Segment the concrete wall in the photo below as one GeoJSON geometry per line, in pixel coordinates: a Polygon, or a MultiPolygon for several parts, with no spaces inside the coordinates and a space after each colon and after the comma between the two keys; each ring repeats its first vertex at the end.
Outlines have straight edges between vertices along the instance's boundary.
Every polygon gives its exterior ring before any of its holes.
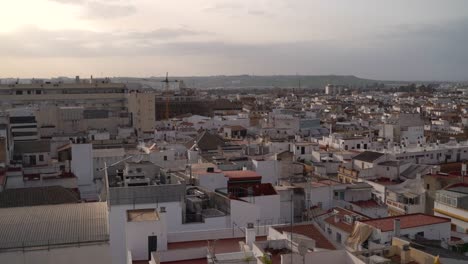
{"type": "Polygon", "coordinates": [[[161,252],[158,252],[160,262],[164,262],[175,261],[190,260],[197,259],[206,258],[208,252],[207,247],[201,247],[197,248],[190,248],[173,250],[161,252]]]}
{"type": "Polygon", "coordinates": [[[372,191],[371,189],[365,190],[357,190],[349,189],[345,191],[345,201],[350,201],[348,202],[355,201],[363,201],[370,200],[372,191]]]}
{"type": "Polygon", "coordinates": [[[71,154],[72,158],[70,166],[71,166],[71,171],[77,176],[79,185],[89,185],[93,184],[93,179],[94,175],[93,168],[93,157],[92,144],[72,144],[71,154]]]}
{"type": "Polygon", "coordinates": [[[133,260],[148,260],[148,236],[157,236],[157,250],[160,251],[167,250],[167,237],[166,218],[165,213],[158,213],[160,218],[158,221],[127,222],[125,230],[128,250],[131,252],[133,260]]]}
{"type": "MultiPolygon", "coordinates": [[[[426,239],[439,240],[449,241],[451,235],[450,226],[450,222],[443,223],[416,227],[410,228],[401,229],[400,236],[409,235],[410,238],[414,238],[416,234],[420,232],[424,232],[424,236],[426,239]]],[[[393,235],[393,230],[388,232],[377,232],[380,234],[373,234],[374,238],[381,239],[381,243],[387,243],[387,244],[391,243],[393,235]]],[[[441,244],[444,245],[444,243],[441,244]]]]}
{"type": "Polygon", "coordinates": [[[231,200],[231,222],[236,225],[241,227],[245,227],[249,223],[260,224],[258,225],[278,223],[280,219],[280,195],[269,195],[267,196],[259,196],[253,197],[243,198],[246,202],[235,200],[231,200]]]}
{"type": "Polygon", "coordinates": [[[276,185],[280,176],[280,168],[279,161],[275,160],[252,160],[253,165],[253,169],[260,175],[262,176],[262,183],[271,183],[272,185],[276,185]]]}
{"type": "MultiPolygon", "coordinates": [[[[166,207],[166,219],[169,219],[168,225],[173,222],[182,224],[180,206],[178,202],[171,202],[173,203],[147,204],[123,205],[115,205],[111,206],[109,213],[110,244],[110,248],[112,253],[112,264],[125,264],[125,260],[127,259],[127,252],[130,244],[127,240],[127,233],[126,229],[127,225],[127,210],[136,209],[155,209],[162,206],[166,207]],[[178,209],[179,214],[175,213],[178,209]]],[[[139,238],[141,243],[146,243],[145,249],[147,246],[147,235],[139,238]]],[[[168,246],[163,244],[164,240],[160,241],[158,240],[158,247],[165,247],[168,246]]],[[[131,244],[134,248],[137,242],[131,235],[131,244]]],[[[143,229],[141,232],[145,232],[143,229]]]]}
{"type": "Polygon", "coordinates": [[[197,176],[198,180],[198,183],[200,186],[205,188],[211,191],[215,191],[215,189],[220,188],[226,188],[227,184],[228,178],[223,175],[225,174],[219,173],[208,173],[206,174],[199,175],[197,176]]]}
{"type": "MultiPolygon", "coordinates": [[[[109,244],[98,244],[94,245],[82,245],[74,247],[69,247],[45,249],[28,251],[0,252],[0,263],[8,263],[15,264],[13,263],[32,264],[53,264],[57,263],[78,264],[100,263],[105,264],[111,264],[111,254],[109,248],[109,244]]],[[[124,258],[122,263],[126,263],[124,258]]]]}
{"type": "Polygon", "coordinates": [[[443,217],[450,218],[452,224],[456,225],[457,232],[466,233],[468,230],[468,222],[461,219],[468,219],[468,214],[466,210],[461,209],[449,206],[442,203],[436,201],[435,203],[434,210],[434,215],[443,217]],[[451,217],[453,216],[457,216],[460,218],[451,217]],[[449,214],[444,214],[444,213],[448,213],[449,214]]]}

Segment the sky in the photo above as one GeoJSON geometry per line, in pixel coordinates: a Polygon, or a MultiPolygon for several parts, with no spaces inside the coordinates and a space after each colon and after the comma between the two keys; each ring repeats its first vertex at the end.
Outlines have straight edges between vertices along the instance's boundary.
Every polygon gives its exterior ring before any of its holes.
{"type": "Polygon", "coordinates": [[[468,81],[468,1],[462,0],[285,0],[40,0],[0,0],[2,11],[0,18],[0,77],[41,78],[63,76],[133,76],[138,77],[161,76],[168,72],[174,76],[225,75],[247,74],[262,75],[298,74],[303,75],[355,75],[359,77],[380,80],[415,80],[468,81]]]}

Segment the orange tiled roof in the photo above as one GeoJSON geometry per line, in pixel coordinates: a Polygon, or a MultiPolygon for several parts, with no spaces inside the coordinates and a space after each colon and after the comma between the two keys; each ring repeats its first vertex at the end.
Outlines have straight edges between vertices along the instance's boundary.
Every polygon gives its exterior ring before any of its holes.
{"type": "Polygon", "coordinates": [[[415,213],[417,214],[412,214],[396,216],[387,217],[383,218],[366,220],[360,221],[381,230],[382,232],[393,231],[394,225],[394,219],[400,219],[400,228],[402,229],[411,228],[428,225],[438,224],[452,221],[448,218],[441,217],[419,213],[415,213]]]}

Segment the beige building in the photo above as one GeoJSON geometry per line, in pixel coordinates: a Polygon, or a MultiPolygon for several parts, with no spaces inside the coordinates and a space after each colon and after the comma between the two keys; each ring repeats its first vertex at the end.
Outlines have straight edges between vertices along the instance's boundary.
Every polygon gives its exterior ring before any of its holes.
{"type": "Polygon", "coordinates": [[[148,93],[132,92],[127,94],[128,106],[128,110],[131,114],[132,125],[137,131],[139,136],[142,133],[154,133],[155,127],[156,118],[155,113],[155,94],[150,92],[148,93]]]}
{"type": "Polygon", "coordinates": [[[75,82],[69,83],[34,81],[30,84],[12,84],[0,86],[0,111],[6,111],[20,107],[27,107],[33,111],[37,121],[37,125],[39,133],[42,137],[63,134],[82,132],[92,129],[99,130],[106,130],[112,134],[116,134],[119,127],[131,125],[130,115],[128,111],[126,94],[127,90],[126,85],[122,83],[112,83],[109,79],[91,80],[82,81],[77,78],[75,82]]]}

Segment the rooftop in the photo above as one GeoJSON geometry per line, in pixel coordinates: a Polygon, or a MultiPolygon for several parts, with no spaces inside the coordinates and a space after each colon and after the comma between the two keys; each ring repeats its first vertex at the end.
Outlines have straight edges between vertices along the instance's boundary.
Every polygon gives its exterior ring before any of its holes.
{"type": "Polygon", "coordinates": [[[225,171],[223,172],[225,176],[229,178],[230,180],[235,179],[261,179],[261,175],[260,175],[254,171],[246,170],[237,170],[233,171],[225,171]]]}
{"type": "Polygon", "coordinates": [[[136,222],[153,221],[157,221],[159,220],[159,216],[156,210],[152,209],[137,209],[133,210],[128,210],[127,213],[127,221],[130,222],[136,222]]]}
{"type": "Polygon", "coordinates": [[[368,217],[366,217],[360,214],[350,210],[345,209],[340,207],[336,207],[333,211],[338,213],[337,214],[332,215],[324,219],[325,222],[342,230],[350,234],[353,230],[354,221],[353,223],[349,223],[345,221],[344,220],[345,216],[347,215],[353,217],[353,216],[359,218],[364,219],[368,219],[368,217]],[[335,222],[335,216],[338,216],[339,221],[335,222]]]}
{"type": "Polygon", "coordinates": [[[449,222],[452,221],[448,218],[441,217],[420,213],[415,213],[417,214],[412,214],[396,216],[387,217],[383,218],[366,220],[360,221],[381,230],[383,232],[393,231],[394,225],[394,219],[400,219],[400,228],[402,229],[419,227],[420,226],[432,225],[437,224],[449,222]]]}
{"type": "Polygon", "coordinates": [[[382,153],[370,151],[365,151],[352,158],[355,160],[357,160],[367,162],[372,162],[378,159],[383,156],[385,155],[382,153]]]}
{"type": "Polygon", "coordinates": [[[336,249],[330,241],[312,224],[306,224],[302,225],[294,225],[291,231],[291,226],[287,225],[281,226],[274,226],[273,228],[279,232],[283,233],[284,232],[290,232],[298,234],[303,235],[312,239],[316,241],[316,247],[324,249],[334,250],[336,249]]]}
{"type": "Polygon", "coordinates": [[[380,206],[375,200],[371,199],[370,200],[360,201],[355,201],[349,202],[359,207],[364,208],[369,208],[380,207],[380,206]]]}
{"type": "Polygon", "coordinates": [[[24,207],[6,208],[0,209],[0,245],[0,249],[9,249],[11,250],[29,247],[64,245],[74,245],[99,242],[106,242],[109,240],[108,225],[108,216],[107,205],[104,201],[94,203],[86,203],[24,207]]]}
{"type": "Polygon", "coordinates": [[[0,208],[16,207],[29,206],[50,205],[54,204],[79,203],[79,196],[77,192],[65,188],[61,186],[49,186],[47,187],[35,187],[27,188],[7,189],[0,193],[0,208]]]}
{"type": "MultiPolygon", "coordinates": [[[[214,245],[214,250],[216,254],[223,253],[230,253],[239,251],[239,242],[244,242],[246,238],[241,237],[237,238],[217,239],[214,245]]],[[[178,242],[168,243],[168,250],[182,249],[193,248],[203,247],[207,247],[210,240],[198,240],[196,241],[178,242]]],[[[257,236],[255,241],[264,241],[268,238],[265,236],[257,236]]]]}

